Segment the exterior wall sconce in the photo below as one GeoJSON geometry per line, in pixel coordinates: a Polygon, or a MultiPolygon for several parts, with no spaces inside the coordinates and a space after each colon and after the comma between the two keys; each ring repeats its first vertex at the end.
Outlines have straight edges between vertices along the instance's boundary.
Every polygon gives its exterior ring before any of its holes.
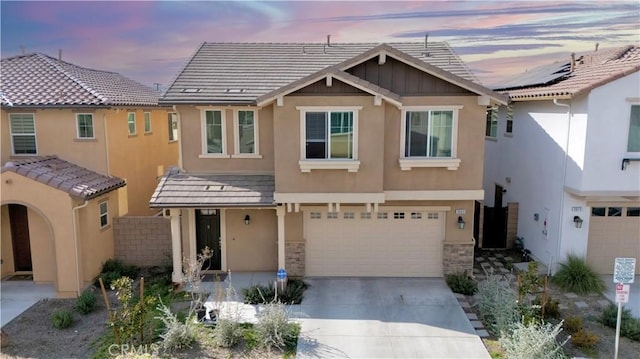
{"type": "Polygon", "coordinates": [[[245,215],[244,220],[245,225],[249,225],[250,223],[250,217],[247,213],[247,215],[245,215]]]}
{"type": "Polygon", "coordinates": [[[457,222],[458,228],[460,229],[464,229],[465,227],[465,223],[462,217],[463,216],[459,216],[457,222]]]}
{"type": "Polygon", "coordinates": [[[574,223],[576,228],[582,228],[583,220],[578,216],[574,216],[573,221],[574,223]]]}

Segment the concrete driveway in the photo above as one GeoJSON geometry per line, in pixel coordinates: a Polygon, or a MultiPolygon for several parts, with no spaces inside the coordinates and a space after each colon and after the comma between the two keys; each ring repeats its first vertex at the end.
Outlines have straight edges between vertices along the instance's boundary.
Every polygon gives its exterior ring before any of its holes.
{"type": "Polygon", "coordinates": [[[298,342],[297,358],[491,358],[453,294],[442,279],[402,278],[312,278],[304,280],[311,284],[300,307],[302,314],[302,335],[298,342]]]}

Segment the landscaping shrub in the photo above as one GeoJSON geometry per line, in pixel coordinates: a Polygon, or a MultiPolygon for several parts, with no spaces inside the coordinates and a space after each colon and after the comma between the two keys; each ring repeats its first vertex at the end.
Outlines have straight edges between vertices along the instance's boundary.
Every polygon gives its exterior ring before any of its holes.
{"type": "Polygon", "coordinates": [[[447,274],[445,278],[447,284],[453,292],[462,294],[467,295],[472,295],[476,293],[478,289],[477,282],[471,277],[465,273],[459,273],[447,274]]]}
{"type": "Polygon", "coordinates": [[[238,343],[243,337],[244,331],[240,323],[234,320],[224,319],[218,319],[217,323],[213,330],[214,343],[219,346],[227,348],[232,347],[238,343]]]}
{"type": "Polygon", "coordinates": [[[583,329],[581,329],[571,336],[571,343],[575,346],[581,348],[591,348],[595,347],[598,342],[598,337],[593,333],[587,331],[583,329]]]}
{"type": "Polygon", "coordinates": [[[164,325],[164,328],[159,336],[162,340],[161,344],[164,350],[169,352],[176,349],[180,349],[188,347],[195,341],[197,333],[197,325],[199,324],[193,322],[193,318],[188,318],[182,323],[173,312],[161,301],[160,301],[156,309],[161,313],[155,318],[162,321],[164,325]]]}
{"type": "Polygon", "coordinates": [[[636,341],[640,341],[640,319],[632,319],[624,322],[621,326],[621,335],[622,335],[632,340],[636,341]]]}
{"type": "Polygon", "coordinates": [[[64,329],[70,327],[73,323],[73,317],[71,312],[67,310],[57,310],[52,313],[51,319],[53,326],[57,329],[64,329]]]}
{"type": "Polygon", "coordinates": [[[559,343],[556,338],[562,329],[562,322],[554,326],[549,323],[541,324],[536,323],[527,325],[518,322],[513,325],[512,331],[506,332],[500,337],[499,342],[502,347],[505,351],[508,359],[529,359],[533,358],[540,359],[562,359],[566,358],[561,347],[567,342],[559,343]]]}
{"type": "Polygon", "coordinates": [[[76,304],[75,307],[78,312],[82,314],[88,314],[94,311],[96,307],[97,301],[96,297],[93,291],[88,289],[83,292],[76,300],[76,304]]]}
{"type": "MultiPolygon", "coordinates": [[[[99,277],[101,277],[104,283],[105,288],[109,288],[113,282],[122,277],[128,277],[134,279],[140,271],[139,267],[130,265],[126,265],[118,260],[114,259],[110,259],[103,263],[103,265],[99,277]]],[[[97,288],[100,286],[99,282],[96,278],[94,284],[97,288]]]]}
{"type": "Polygon", "coordinates": [[[593,293],[600,294],[606,289],[604,282],[594,270],[587,264],[585,260],[575,255],[568,255],[565,263],[559,263],[560,268],[556,274],[551,279],[552,283],[564,290],[578,294],[584,294],[593,293]]]}
{"type": "Polygon", "coordinates": [[[582,318],[578,317],[569,317],[565,319],[564,324],[564,329],[568,332],[572,334],[577,332],[583,329],[583,323],[582,318]]]}
{"type": "Polygon", "coordinates": [[[520,313],[517,302],[517,295],[515,291],[509,287],[508,283],[504,281],[498,276],[494,275],[489,275],[487,279],[479,283],[476,304],[480,312],[484,317],[487,322],[487,328],[498,337],[502,331],[508,331],[510,327],[520,320],[520,313]]]}
{"type": "MultiPolygon", "coordinates": [[[[276,292],[273,284],[267,286],[258,284],[248,288],[243,289],[244,303],[249,304],[263,304],[275,302],[276,300],[275,296],[276,292]]],[[[300,304],[304,296],[304,291],[309,287],[302,279],[290,279],[287,284],[285,291],[281,292],[279,290],[277,301],[286,304],[300,304]]]]}
{"type": "MultiPolygon", "coordinates": [[[[635,341],[640,341],[640,319],[634,318],[628,308],[622,307],[620,335],[635,341]]],[[[604,309],[600,319],[601,322],[605,325],[612,328],[616,328],[617,318],[617,305],[611,304],[604,309]]]]}
{"type": "Polygon", "coordinates": [[[254,327],[258,338],[262,346],[267,348],[290,349],[295,347],[300,330],[300,325],[294,322],[290,322],[288,314],[285,308],[284,304],[273,302],[265,305],[258,314],[258,321],[254,327]]]}
{"type": "MultiPolygon", "coordinates": [[[[546,301],[544,305],[544,314],[545,312],[544,318],[559,318],[560,316],[559,302],[551,297],[552,296],[547,296],[546,301]]],[[[540,312],[542,308],[542,298],[539,294],[531,303],[536,306],[540,306],[540,312]]]]}

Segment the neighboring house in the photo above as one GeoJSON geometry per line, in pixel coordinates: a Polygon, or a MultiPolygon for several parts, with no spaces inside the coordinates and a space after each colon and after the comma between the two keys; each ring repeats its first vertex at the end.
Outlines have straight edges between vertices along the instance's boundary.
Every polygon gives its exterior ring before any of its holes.
{"type": "Polygon", "coordinates": [[[446,273],[472,269],[474,242],[472,235],[474,200],[482,199],[483,134],[486,105],[506,104],[506,98],[481,86],[446,43],[340,44],[263,44],[205,43],[200,46],[159,102],[175,106],[179,118],[181,151],[180,168],[170,170],[160,182],[150,202],[153,208],[162,208],[171,219],[173,249],[174,281],[180,282],[182,257],[192,257],[207,245],[215,254],[208,268],[216,270],[251,271],[274,271],[281,267],[293,276],[394,276],[439,277],[446,273]]]}
{"type": "MultiPolygon", "coordinates": [[[[157,184],[158,179],[168,167],[178,163],[177,124],[176,116],[169,107],[158,106],[158,94],[151,89],[116,73],[84,68],[43,54],[36,53],[2,59],[0,94],[1,163],[39,162],[44,156],[54,155],[73,166],[110,178],[120,177],[126,182],[127,186],[105,194],[110,202],[108,213],[110,224],[112,218],[125,215],[148,216],[159,212],[150,208],[148,202],[157,184]]],[[[56,282],[58,293],[69,293],[77,289],[78,283],[68,283],[70,276],[55,269],[55,262],[41,258],[39,241],[45,238],[36,234],[39,230],[32,228],[31,223],[47,223],[49,238],[57,245],[72,238],[54,230],[55,222],[42,206],[54,205],[39,197],[32,197],[30,191],[15,193],[16,186],[7,185],[3,171],[2,188],[2,234],[18,233],[10,228],[17,213],[27,213],[30,236],[22,232],[20,239],[7,234],[2,239],[2,277],[17,272],[32,272],[36,282],[56,282]],[[18,257],[31,260],[29,265],[16,263],[18,257]],[[13,211],[17,204],[28,207],[13,211]],[[32,244],[16,242],[30,239],[32,244]],[[41,263],[48,263],[45,269],[41,263]]],[[[113,235],[111,225],[83,234],[95,240],[108,237],[109,245],[103,248],[100,259],[113,257],[113,235]]],[[[98,273],[100,262],[93,261],[83,272],[85,282],[98,273]]],[[[80,217],[84,211],[94,211],[86,216],[98,219],[104,216],[98,207],[90,205],[77,213],[80,217]]],[[[65,204],[60,203],[60,212],[65,211],[64,215],[73,216],[65,204]]],[[[80,204],[84,198],[76,198],[71,195],[73,206],[80,204]]],[[[48,179],[30,178],[50,184],[48,179]]],[[[59,179],[54,178],[52,182],[56,188],[59,179]]],[[[67,252],[68,258],[72,258],[74,252],[67,252]]],[[[54,177],[65,174],[53,173],[54,177]]]]}
{"type": "MultiPolygon", "coordinates": [[[[535,258],[548,265],[554,271],[567,254],[574,253],[585,258],[600,274],[613,273],[615,257],[640,257],[640,49],[637,45],[597,51],[533,69],[499,86],[497,91],[510,95],[511,105],[500,108],[498,115],[488,115],[485,148],[485,205],[496,208],[504,207],[508,203],[518,203],[517,233],[535,258]]],[[[640,264],[635,273],[640,273],[640,264]]]]}

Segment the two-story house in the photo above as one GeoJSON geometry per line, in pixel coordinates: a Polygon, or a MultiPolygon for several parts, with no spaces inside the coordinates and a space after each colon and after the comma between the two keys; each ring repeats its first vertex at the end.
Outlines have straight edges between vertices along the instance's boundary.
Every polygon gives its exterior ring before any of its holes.
{"type": "Polygon", "coordinates": [[[0,124],[1,128],[2,198],[2,277],[17,273],[31,273],[35,282],[55,283],[60,296],[71,296],[98,273],[102,262],[114,255],[112,219],[123,215],[148,216],[159,212],[149,208],[148,202],[160,176],[171,166],[178,163],[177,121],[172,109],[158,105],[159,93],[117,73],[85,68],[39,53],[2,58],[0,124]]]}
{"type": "Polygon", "coordinates": [[[291,276],[395,276],[440,277],[445,273],[472,269],[474,244],[472,236],[474,200],[483,198],[482,181],[485,108],[489,105],[506,103],[507,98],[478,84],[475,78],[446,43],[339,44],[205,43],[199,47],[159,102],[175,106],[180,128],[181,155],[179,168],[170,170],[160,182],[151,200],[151,207],[164,209],[171,220],[173,248],[174,281],[180,282],[182,257],[192,257],[206,245],[215,251],[209,269],[241,271],[273,271],[283,267],[291,276]]]}
{"type": "MultiPolygon", "coordinates": [[[[484,180],[485,204],[494,207],[503,207],[509,202],[518,204],[517,232],[534,257],[555,271],[558,263],[571,253],[584,257],[601,274],[613,273],[615,257],[640,257],[640,151],[640,47],[626,46],[587,53],[533,69],[498,86],[497,91],[510,95],[511,104],[498,110],[497,115],[487,115],[484,180]]],[[[640,273],[640,266],[636,266],[636,274],[640,273]]]]}

